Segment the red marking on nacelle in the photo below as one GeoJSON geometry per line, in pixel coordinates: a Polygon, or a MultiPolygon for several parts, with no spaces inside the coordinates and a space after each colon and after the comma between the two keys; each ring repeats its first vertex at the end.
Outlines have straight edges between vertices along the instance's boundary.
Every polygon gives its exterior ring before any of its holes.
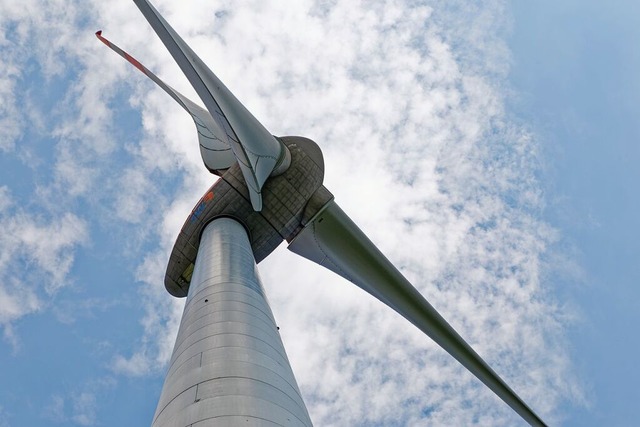
{"type": "Polygon", "coordinates": [[[213,191],[212,193],[211,191],[207,193],[203,198],[204,201],[207,202],[213,199],[214,197],[213,191]]]}

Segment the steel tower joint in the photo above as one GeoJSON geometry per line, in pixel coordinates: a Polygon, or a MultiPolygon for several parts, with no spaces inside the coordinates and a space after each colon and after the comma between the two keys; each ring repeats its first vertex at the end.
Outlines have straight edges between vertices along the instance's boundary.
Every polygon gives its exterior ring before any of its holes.
{"type": "Polygon", "coordinates": [[[196,205],[180,231],[170,257],[165,278],[165,286],[170,294],[179,297],[187,296],[202,232],[206,224],[219,217],[232,217],[243,225],[248,233],[254,257],[258,263],[271,253],[285,239],[290,241],[323,206],[334,197],[322,184],[324,173],[324,163],[321,152],[316,143],[307,138],[290,136],[277,139],[286,148],[291,157],[289,167],[283,172],[268,179],[262,189],[263,209],[258,212],[253,209],[249,193],[242,170],[237,163],[230,167],[222,176],[205,194],[196,205]]]}

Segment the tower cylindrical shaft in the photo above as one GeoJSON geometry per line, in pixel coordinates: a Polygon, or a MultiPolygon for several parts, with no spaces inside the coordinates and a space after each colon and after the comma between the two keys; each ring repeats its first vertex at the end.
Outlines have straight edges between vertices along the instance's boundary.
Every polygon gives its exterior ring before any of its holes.
{"type": "Polygon", "coordinates": [[[285,352],[274,318],[261,285],[247,233],[241,224],[231,218],[219,218],[207,225],[203,232],[183,315],[170,364],[152,427],[257,426],[308,426],[312,425],[285,352]]]}

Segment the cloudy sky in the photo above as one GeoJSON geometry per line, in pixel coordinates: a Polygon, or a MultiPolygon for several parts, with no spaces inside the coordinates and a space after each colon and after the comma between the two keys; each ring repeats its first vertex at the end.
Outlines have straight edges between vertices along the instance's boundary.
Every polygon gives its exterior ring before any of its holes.
{"type": "MultiPolygon", "coordinates": [[[[155,5],[246,106],[276,135],[304,135],[317,141],[325,154],[325,183],[344,209],[461,334],[549,424],[569,426],[632,425],[637,418],[640,348],[635,325],[640,324],[640,228],[638,103],[640,92],[640,3],[631,0],[539,2],[412,0],[241,0],[154,1],[155,5]]],[[[136,7],[130,0],[0,0],[0,426],[148,426],[157,402],[184,301],[170,297],[162,285],[168,255],[184,219],[214,179],[201,164],[193,121],[175,102],[93,36],[98,29],[186,96],[199,100],[136,7]]],[[[508,407],[411,325],[348,282],[282,248],[260,264],[262,278],[311,417],[317,426],[517,425],[520,421],[508,407]]]]}

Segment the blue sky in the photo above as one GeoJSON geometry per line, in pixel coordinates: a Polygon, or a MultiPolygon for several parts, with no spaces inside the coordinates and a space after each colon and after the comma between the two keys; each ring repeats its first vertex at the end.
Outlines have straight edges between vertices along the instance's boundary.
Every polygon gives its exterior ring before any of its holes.
{"type": "Polygon", "coordinates": [[[574,414],[575,425],[632,425],[638,393],[634,389],[640,378],[635,366],[640,356],[640,343],[632,330],[639,320],[640,292],[637,285],[640,281],[638,233],[640,222],[636,213],[640,205],[635,183],[640,179],[637,163],[640,158],[638,110],[640,51],[631,41],[638,37],[639,6],[636,2],[619,1],[604,5],[596,2],[563,2],[559,4],[518,5],[514,10],[516,25],[511,44],[514,54],[513,82],[523,95],[516,104],[517,111],[537,129],[548,160],[545,179],[548,207],[545,214],[563,231],[566,248],[580,268],[581,274],[572,280],[558,282],[567,288],[559,290],[580,309],[581,319],[569,332],[576,366],[581,370],[592,406],[574,414]]]}
{"type": "MultiPolygon", "coordinates": [[[[640,89],[639,5],[631,1],[600,2],[410,1],[301,1],[290,4],[267,1],[194,0],[181,6],[158,0],[154,4],[231,89],[275,135],[306,135],[320,143],[327,166],[325,182],[338,202],[444,316],[548,423],[567,426],[634,425],[640,349],[635,330],[640,321],[638,183],[638,97],[640,89]]],[[[101,425],[137,426],[150,424],[182,308],[161,286],[167,257],[183,220],[214,179],[202,166],[191,119],[173,101],[94,37],[98,29],[187,96],[197,98],[132,1],[0,1],[0,426],[101,425]]],[[[280,248],[259,268],[302,392],[315,425],[515,425],[519,418],[411,325],[343,280],[280,248]]]]}

